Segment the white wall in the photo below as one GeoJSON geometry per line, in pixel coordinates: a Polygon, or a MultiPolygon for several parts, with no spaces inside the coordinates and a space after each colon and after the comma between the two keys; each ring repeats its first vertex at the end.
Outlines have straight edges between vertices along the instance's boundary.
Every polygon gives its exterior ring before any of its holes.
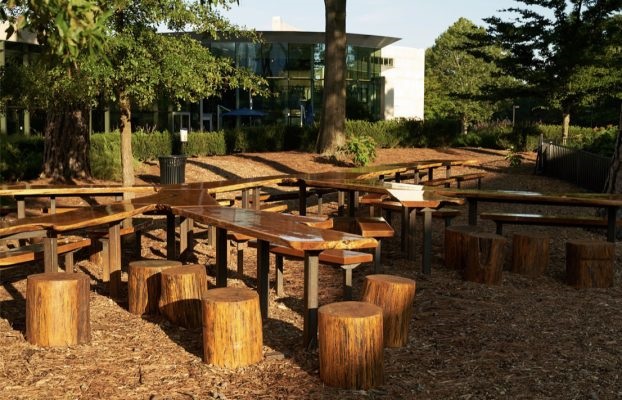
{"type": "Polygon", "coordinates": [[[405,118],[416,119],[424,119],[424,85],[425,49],[419,49],[389,45],[381,50],[381,56],[384,58],[393,58],[393,66],[383,66],[381,74],[385,79],[385,88],[384,115],[385,119],[405,118]]]}

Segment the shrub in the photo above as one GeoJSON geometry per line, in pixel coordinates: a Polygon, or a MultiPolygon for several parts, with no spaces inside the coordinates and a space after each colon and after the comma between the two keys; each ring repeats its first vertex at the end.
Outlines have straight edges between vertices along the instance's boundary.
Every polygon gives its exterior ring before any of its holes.
{"type": "Polygon", "coordinates": [[[44,144],[44,139],[40,136],[34,136],[6,135],[1,137],[0,144],[0,180],[5,181],[16,181],[34,179],[38,177],[42,171],[44,144]]]}
{"type": "Polygon", "coordinates": [[[376,149],[375,151],[376,144],[373,138],[369,136],[355,136],[348,139],[345,145],[337,149],[341,152],[351,157],[352,161],[355,166],[365,166],[374,161],[376,156],[376,149]]]}

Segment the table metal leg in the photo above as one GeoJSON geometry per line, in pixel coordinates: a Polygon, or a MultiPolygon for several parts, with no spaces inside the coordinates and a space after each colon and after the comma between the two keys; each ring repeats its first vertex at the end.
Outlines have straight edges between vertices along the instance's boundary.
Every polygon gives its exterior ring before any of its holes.
{"type": "Polygon", "coordinates": [[[191,218],[181,217],[180,228],[180,246],[179,253],[181,254],[187,251],[193,251],[193,219],[191,218]]]}
{"type": "Polygon", "coordinates": [[[306,185],[303,181],[299,186],[299,215],[304,216],[306,216],[307,200],[307,192],[306,194],[307,189],[306,185]]]}
{"type": "Polygon", "coordinates": [[[121,294],[121,247],[120,226],[120,222],[116,222],[111,224],[108,229],[108,259],[110,275],[109,288],[109,295],[113,298],[119,298],[121,294]]]}
{"type": "Polygon", "coordinates": [[[249,208],[249,193],[248,189],[242,189],[242,197],[241,204],[242,208],[249,208]]]}
{"type": "Polygon", "coordinates": [[[257,240],[257,287],[260,303],[260,309],[262,318],[268,318],[268,302],[269,280],[269,266],[270,262],[269,258],[270,252],[269,254],[270,242],[263,240],[257,240]]]}
{"type": "Polygon", "coordinates": [[[15,196],[15,197],[17,204],[17,218],[20,219],[25,217],[25,198],[23,197],[15,196]]]}
{"type": "Polygon", "coordinates": [[[260,204],[260,188],[258,187],[254,188],[253,188],[251,193],[252,199],[252,208],[256,210],[259,210],[261,205],[260,204]]]}
{"type": "Polygon", "coordinates": [[[410,210],[406,207],[403,208],[406,210],[407,223],[406,225],[407,233],[407,256],[408,260],[415,261],[416,237],[416,218],[417,210],[415,209],[410,210]]]}
{"type": "Polygon", "coordinates": [[[432,213],[434,210],[430,208],[425,208],[422,210],[424,217],[424,229],[423,234],[424,238],[423,243],[422,268],[422,272],[425,274],[431,274],[431,262],[432,240],[432,213]]]}
{"type": "Polygon", "coordinates": [[[167,220],[166,224],[167,228],[167,260],[177,260],[176,243],[176,216],[170,212],[167,216],[167,220]]]}
{"type": "Polygon", "coordinates": [[[355,217],[356,211],[356,202],[358,195],[358,191],[348,191],[348,215],[351,217],[355,217]]]}
{"type": "Polygon", "coordinates": [[[478,200],[469,198],[467,201],[468,203],[468,224],[471,225],[477,225],[477,219],[478,215],[477,206],[477,201],[478,200]]]}
{"type": "Polygon", "coordinates": [[[607,208],[607,216],[608,220],[607,231],[607,240],[610,242],[615,242],[617,238],[617,215],[618,207],[612,206],[607,208]]]}
{"type": "Polygon", "coordinates": [[[374,250],[374,273],[378,274],[383,272],[383,268],[381,262],[381,245],[382,241],[378,238],[376,247],[374,250]]]}
{"type": "Polygon", "coordinates": [[[227,233],[227,229],[216,227],[216,287],[227,287],[228,258],[227,233]]]}
{"type": "Polygon", "coordinates": [[[304,306],[305,304],[304,317],[303,344],[305,348],[315,348],[317,344],[318,314],[318,296],[319,256],[319,251],[305,251],[304,270],[304,306]]]}

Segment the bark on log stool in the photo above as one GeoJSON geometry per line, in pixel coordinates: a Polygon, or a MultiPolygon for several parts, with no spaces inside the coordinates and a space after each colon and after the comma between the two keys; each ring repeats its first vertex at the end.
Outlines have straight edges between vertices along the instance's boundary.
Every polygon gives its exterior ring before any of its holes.
{"type": "Polygon", "coordinates": [[[407,344],[409,323],[413,313],[413,309],[416,287],[416,283],[414,280],[397,276],[380,274],[366,276],[363,287],[362,301],[374,304],[382,308],[383,312],[383,334],[385,347],[401,347],[407,344]]]}
{"type": "Polygon", "coordinates": [[[461,270],[464,268],[465,248],[465,237],[470,233],[480,232],[481,228],[470,225],[456,225],[446,227],[444,241],[444,260],[447,267],[451,269],[461,270]]]}
{"type": "Polygon", "coordinates": [[[568,284],[577,288],[607,288],[613,286],[614,280],[615,243],[597,240],[569,240],[566,244],[566,271],[568,284]]]}
{"type": "Polygon", "coordinates": [[[464,238],[465,254],[465,263],[463,273],[464,280],[480,283],[489,284],[501,284],[502,272],[504,260],[504,251],[507,240],[504,237],[496,234],[483,232],[468,233],[464,238]]]}
{"type": "Polygon", "coordinates": [[[160,312],[170,321],[174,324],[188,328],[197,328],[202,326],[201,301],[208,291],[207,276],[206,270],[204,265],[196,264],[165,269],[161,273],[161,293],[159,303],[160,312]]]}
{"type": "Polygon", "coordinates": [[[259,297],[257,292],[243,288],[216,288],[208,291],[202,302],[204,362],[226,368],[237,368],[256,363],[262,360],[263,337],[261,315],[259,305],[259,297]]]}
{"type": "Polygon", "coordinates": [[[181,262],[173,260],[154,259],[148,260],[133,261],[129,263],[128,272],[128,308],[131,313],[140,315],[159,314],[159,309],[158,304],[161,292],[161,272],[165,269],[182,266],[181,262]]]}
{"type": "Polygon", "coordinates": [[[374,304],[363,302],[347,301],[334,303],[322,306],[318,309],[320,378],[325,385],[347,389],[366,390],[384,383],[383,347],[383,325],[382,309],[374,304]]]}
{"type": "Polygon", "coordinates": [[[89,343],[91,338],[89,307],[90,293],[90,280],[88,276],[82,273],[50,272],[30,275],[27,278],[26,313],[26,337],[29,343],[41,346],[65,346],[89,343]]]}
{"type": "Polygon", "coordinates": [[[518,234],[514,234],[512,240],[512,250],[511,271],[515,273],[522,274],[531,277],[536,277],[540,276],[545,272],[548,265],[549,255],[550,239],[548,235],[533,233],[522,233],[518,234]]]}

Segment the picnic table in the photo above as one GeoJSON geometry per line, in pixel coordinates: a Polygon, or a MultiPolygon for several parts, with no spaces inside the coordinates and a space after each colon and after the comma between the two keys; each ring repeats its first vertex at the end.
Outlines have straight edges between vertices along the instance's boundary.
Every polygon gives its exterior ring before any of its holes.
{"type": "Polygon", "coordinates": [[[257,274],[261,313],[264,318],[268,316],[268,281],[270,244],[278,245],[304,251],[304,326],[303,343],[307,348],[316,344],[317,326],[319,261],[319,254],[325,249],[354,249],[374,247],[377,243],[375,239],[327,229],[314,228],[315,223],[325,224],[324,219],[319,219],[239,208],[209,207],[171,207],[174,213],[208,224],[216,226],[217,286],[226,286],[227,263],[226,259],[227,249],[227,231],[231,230],[257,239],[257,274]]]}
{"type": "Polygon", "coordinates": [[[478,202],[490,202],[524,204],[531,204],[595,208],[602,208],[606,209],[606,218],[607,240],[611,242],[616,242],[617,222],[617,212],[622,206],[622,194],[584,193],[555,193],[509,190],[486,190],[464,189],[442,189],[438,192],[448,197],[449,196],[466,199],[468,206],[468,220],[470,225],[476,225],[478,217],[478,202]]]}

